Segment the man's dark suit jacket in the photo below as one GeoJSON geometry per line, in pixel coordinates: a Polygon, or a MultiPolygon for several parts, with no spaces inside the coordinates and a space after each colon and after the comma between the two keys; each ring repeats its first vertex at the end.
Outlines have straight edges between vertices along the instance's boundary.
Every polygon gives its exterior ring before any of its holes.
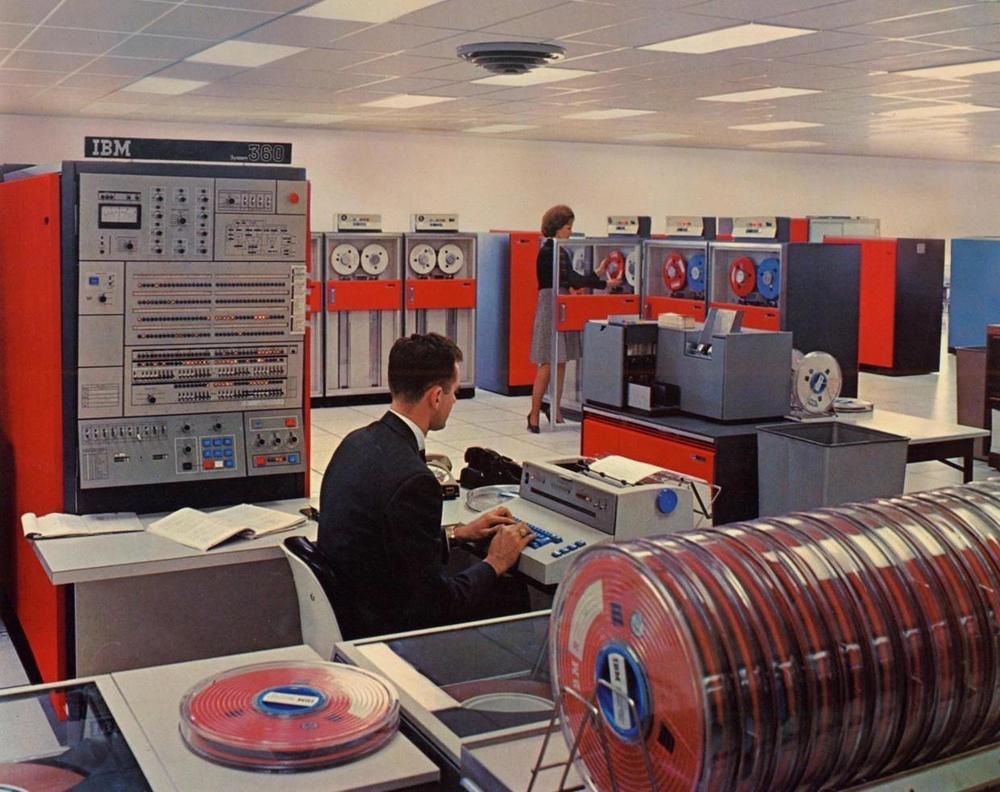
{"type": "Polygon", "coordinates": [[[337,600],[332,604],[345,638],[362,637],[470,620],[498,579],[493,568],[482,561],[453,577],[446,572],[447,544],[441,527],[442,503],[439,484],[419,454],[416,438],[408,425],[389,411],[381,419],[346,436],[329,462],[321,486],[318,544],[332,564],[336,578],[337,600]]]}

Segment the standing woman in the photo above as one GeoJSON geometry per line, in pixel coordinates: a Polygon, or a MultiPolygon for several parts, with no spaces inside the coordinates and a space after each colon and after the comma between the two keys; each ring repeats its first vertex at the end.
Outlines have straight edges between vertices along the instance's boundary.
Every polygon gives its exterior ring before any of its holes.
{"type": "MultiPolygon", "coordinates": [[[[553,324],[552,307],[552,272],[554,240],[570,238],[575,217],[571,207],[557,204],[544,213],[541,224],[541,232],[545,239],[536,259],[536,271],[539,290],[533,326],[531,360],[537,367],[532,393],[531,409],[527,420],[529,432],[538,433],[542,399],[549,386],[551,371],[551,355],[553,324]]],[[[622,272],[616,278],[606,281],[601,277],[607,272],[608,258],[603,259],[593,273],[581,275],[573,269],[570,253],[562,247],[559,253],[559,281],[564,290],[581,288],[606,289],[620,283],[622,272]]],[[[560,406],[567,360],[579,360],[581,353],[579,332],[564,332],[559,334],[558,347],[556,404],[552,407],[552,420],[562,424],[560,406]]]]}

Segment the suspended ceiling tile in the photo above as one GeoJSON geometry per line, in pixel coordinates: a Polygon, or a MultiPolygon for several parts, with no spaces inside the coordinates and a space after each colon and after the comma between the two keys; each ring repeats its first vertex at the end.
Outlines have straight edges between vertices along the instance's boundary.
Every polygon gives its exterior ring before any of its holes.
{"type": "Polygon", "coordinates": [[[963,4],[943,2],[940,10],[933,13],[926,13],[899,19],[874,22],[843,28],[847,31],[883,36],[903,37],[918,36],[1000,23],[1000,6],[992,2],[969,3],[963,4]],[[950,5],[956,6],[951,8],[946,8],[950,5]]]}
{"type": "Polygon", "coordinates": [[[409,50],[456,35],[457,31],[453,29],[384,23],[337,39],[334,45],[340,49],[370,51],[385,53],[392,53],[404,50],[409,50]]]}
{"type": "Polygon", "coordinates": [[[0,47],[7,48],[13,48],[18,46],[34,28],[30,25],[0,23],[0,47]]]}
{"type": "Polygon", "coordinates": [[[957,6],[967,4],[959,0],[849,0],[845,2],[836,2],[810,9],[775,16],[767,21],[774,24],[827,30],[840,29],[870,22],[938,10],[951,6],[957,6]]]}
{"type": "Polygon", "coordinates": [[[66,73],[74,71],[89,63],[93,59],[91,55],[68,54],[33,51],[21,49],[14,52],[4,62],[4,68],[11,68],[50,71],[57,71],[66,73]]]}
{"type": "Polygon", "coordinates": [[[429,91],[448,85],[448,81],[430,79],[419,77],[408,77],[392,78],[370,85],[372,89],[384,92],[388,94],[425,94],[439,96],[443,94],[428,94],[429,91]]]}
{"type": "Polygon", "coordinates": [[[565,4],[565,0],[492,0],[488,3],[472,3],[467,0],[446,0],[405,15],[395,20],[400,23],[452,28],[463,30],[477,30],[541,11],[545,9],[565,4]]]}
{"type": "Polygon", "coordinates": [[[455,59],[428,58],[403,54],[380,56],[345,68],[346,71],[375,75],[401,77],[419,74],[428,70],[453,64],[455,59]]]}
{"type": "Polygon", "coordinates": [[[62,0],[3,0],[0,4],[0,22],[32,24],[39,24],[62,0]]]}
{"type": "Polygon", "coordinates": [[[871,42],[863,45],[792,56],[784,59],[789,62],[819,65],[848,66],[852,64],[865,63],[890,57],[918,54],[927,54],[941,50],[929,45],[906,41],[880,41],[871,42]]]}
{"type": "Polygon", "coordinates": [[[284,13],[296,10],[307,4],[309,0],[185,0],[190,4],[218,7],[222,8],[279,13],[284,13]]]}
{"type": "Polygon", "coordinates": [[[966,47],[974,47],[992,51],[1000,50],[1000,24],[994,24],[920,37],[920,41],[947,46],[966,47]]]}
{"type": "Polygon", "coordinates": [[[216,43],[214,40],[202,38],[138,34],[127,39],[117,46],[108,55],[128,57],[177,60],[202,50],[216,43]]]}
{"type": "Polygon", "coordinates": [[[297,16],[293,14],[276,19],[265,24],[240,37],[239,40],[299,47],[318,47],[329,46],[336,39],[368,27],[366,23],[297,16]]]}
{"type": "Polygon", "coordinates": [[[373,51],[350,50],[342,48],[338,45],[338,49],[320,48],[309,49],[263,67],[272,71],[288,71],[300,69],[318,71],[334,71],[346,68],[379,57],[380,53],[373,51]]]}
{"type": "Polygon", "coordinates": [[[874,43],[874,37],[831,31],[819,31],[815,33],[773,42],[755,47],[746,52],[747,57],[771,59],[782,59],[797,55],[840,49],[874,43]]]}
{"type": "Polygon", "coordinates": [[[126,39],[128,34],[67,28],[48,27],[38,27],[21,45],[25,49],[40,51],[98,55],[105,52],[126,39]]]}
{"type": "Polygon", "coordinates": [[[187,5],[181,5],[176,8],[145,29],[143,33],[176,36],[195,36],[206,38],[224,39],[245,33],[273,19],[277,15],[268,13],[187,5]]]}
{"type": "Polygon", "coordinates": [[[563,63],[568,68],[598,71],[612,69],[639,67],[645,64],[658,62],[660,53],[626,47],[573,58],[563,63]]]}
{"type": "Polygon", "coordinates": [[[157,71],[170,64],[171,60],[138,58],[127,58],[111,56],[106,56],[94,60],[81,71],[85,73],[89,73],[109,75],[138,76],[145,76],[157,71]]]}
{"type": "Polygon", "coordinates": [[[0,68],[0,85],[35,86],[42,87],[55,84],[65,75],[59,72],[0,68]]]}
{"type": "Polygon", "coordinates": [[[865,66],[873,70],[897,71],[947,65],[953,65],[992,59],[996,56],[986,51],[976,51],[960,49],[928,50],[922,53],[918,52],[906,55],[882,58],[866,62],[865,66]]]}
{"type": "MultiPolygon", "coordinates": [[[[615,46],[642,46],[692,35],[732,27],[734,23],[719,18],[674,12],[676,13],[660,14],[622,22],[603,28],[582,33],[571,37],[585,42],[615,46]]],[[[755,51],[755,47],[738,48],[743,54],[755,51]]]]}
{"type": "Polygon", "coordinates": [[[69,76],[60,83],[61,86],[68,88],[91,89],[99,92],[103,95],[109,92],[118,90],[134,81],[134,77],[123,75],[112,75],[79,73],[69,76]]]}
{"type": "Polygon", "coordinates": [[[692,13],[723,17],[744,22],[756,22],[768,20],[776,16],[805,10],[830,4],[832,0],[709,0],[705,2],[698,2],[685,8],[685,10],[692,13]]]}
{"type": "Polygon", "coordinates": [[[568,37],[581,32],[625,22],[628,17],[622,18],[616,8],[608,5],[574,2],[569,2],[560,5],[483,28],[485,32],[529,36],[539,40],[568,37]]]}
{"type": "Polygon", "coordinates": [[[49,25],[126,32],[135,32],[176,7],[176,3],[147,0],[65,0],[45,22],[49,25]]]}
{"type": "Polygon", "coordinates": [[[329,92],[347,89],[370,83],[374,80],[370,76],[328,71],[267,69],[265,66],[257,69],[248,70],[220,82],[222,84],[252,86],[256,84],[262,85],[281,86],[289,88],[317,88],[329,92]]]}
{"type": "Polygon", "coordinates": [[[469,82],[449,82],[438,88],[429,89],[424,93],[434,96],[450,96],[459,98],[480,96],[498,92],[498,86],[481,85],[469,82]]]}

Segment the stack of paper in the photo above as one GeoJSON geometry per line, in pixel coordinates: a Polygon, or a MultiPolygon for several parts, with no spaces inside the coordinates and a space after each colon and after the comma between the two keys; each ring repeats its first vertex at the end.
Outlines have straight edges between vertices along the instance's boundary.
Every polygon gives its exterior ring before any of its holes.
{"type": "Polygon", "coordinates": [[[40,518],[30,512],[22,515],[21,520],[24,536],[29,539],[43,539],[76,536],[86,536],[104,534],[143,531],[143,526],[135,513],[130,512],[78,515],[59,513],[51,513],[40,518]]]}

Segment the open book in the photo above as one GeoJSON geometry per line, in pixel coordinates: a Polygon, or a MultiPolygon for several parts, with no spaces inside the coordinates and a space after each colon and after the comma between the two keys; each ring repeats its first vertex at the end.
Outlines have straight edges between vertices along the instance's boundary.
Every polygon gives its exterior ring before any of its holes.
{"type": "Polygon", "coordinates": [[[22,515],[21,520],[24,536],[29,539],[43,539],[76,536],[84,536],[128,532],[138,532],[143,530],[143,525],[135,513],[129,512],[77,515],[61,513],[51,513],[41,517],[29,512],[22,515]]]}
{"type": "Polygon", "coordinates": [[[306,522],[306,518],[299,514],[291,514],[250,504],[242,504],[209,513],[186,507],[153,522],[148,526],[148,531],[199,550],[208,550],[234,537],[256,538],[269,534],[291,529],[306,522]]]}

